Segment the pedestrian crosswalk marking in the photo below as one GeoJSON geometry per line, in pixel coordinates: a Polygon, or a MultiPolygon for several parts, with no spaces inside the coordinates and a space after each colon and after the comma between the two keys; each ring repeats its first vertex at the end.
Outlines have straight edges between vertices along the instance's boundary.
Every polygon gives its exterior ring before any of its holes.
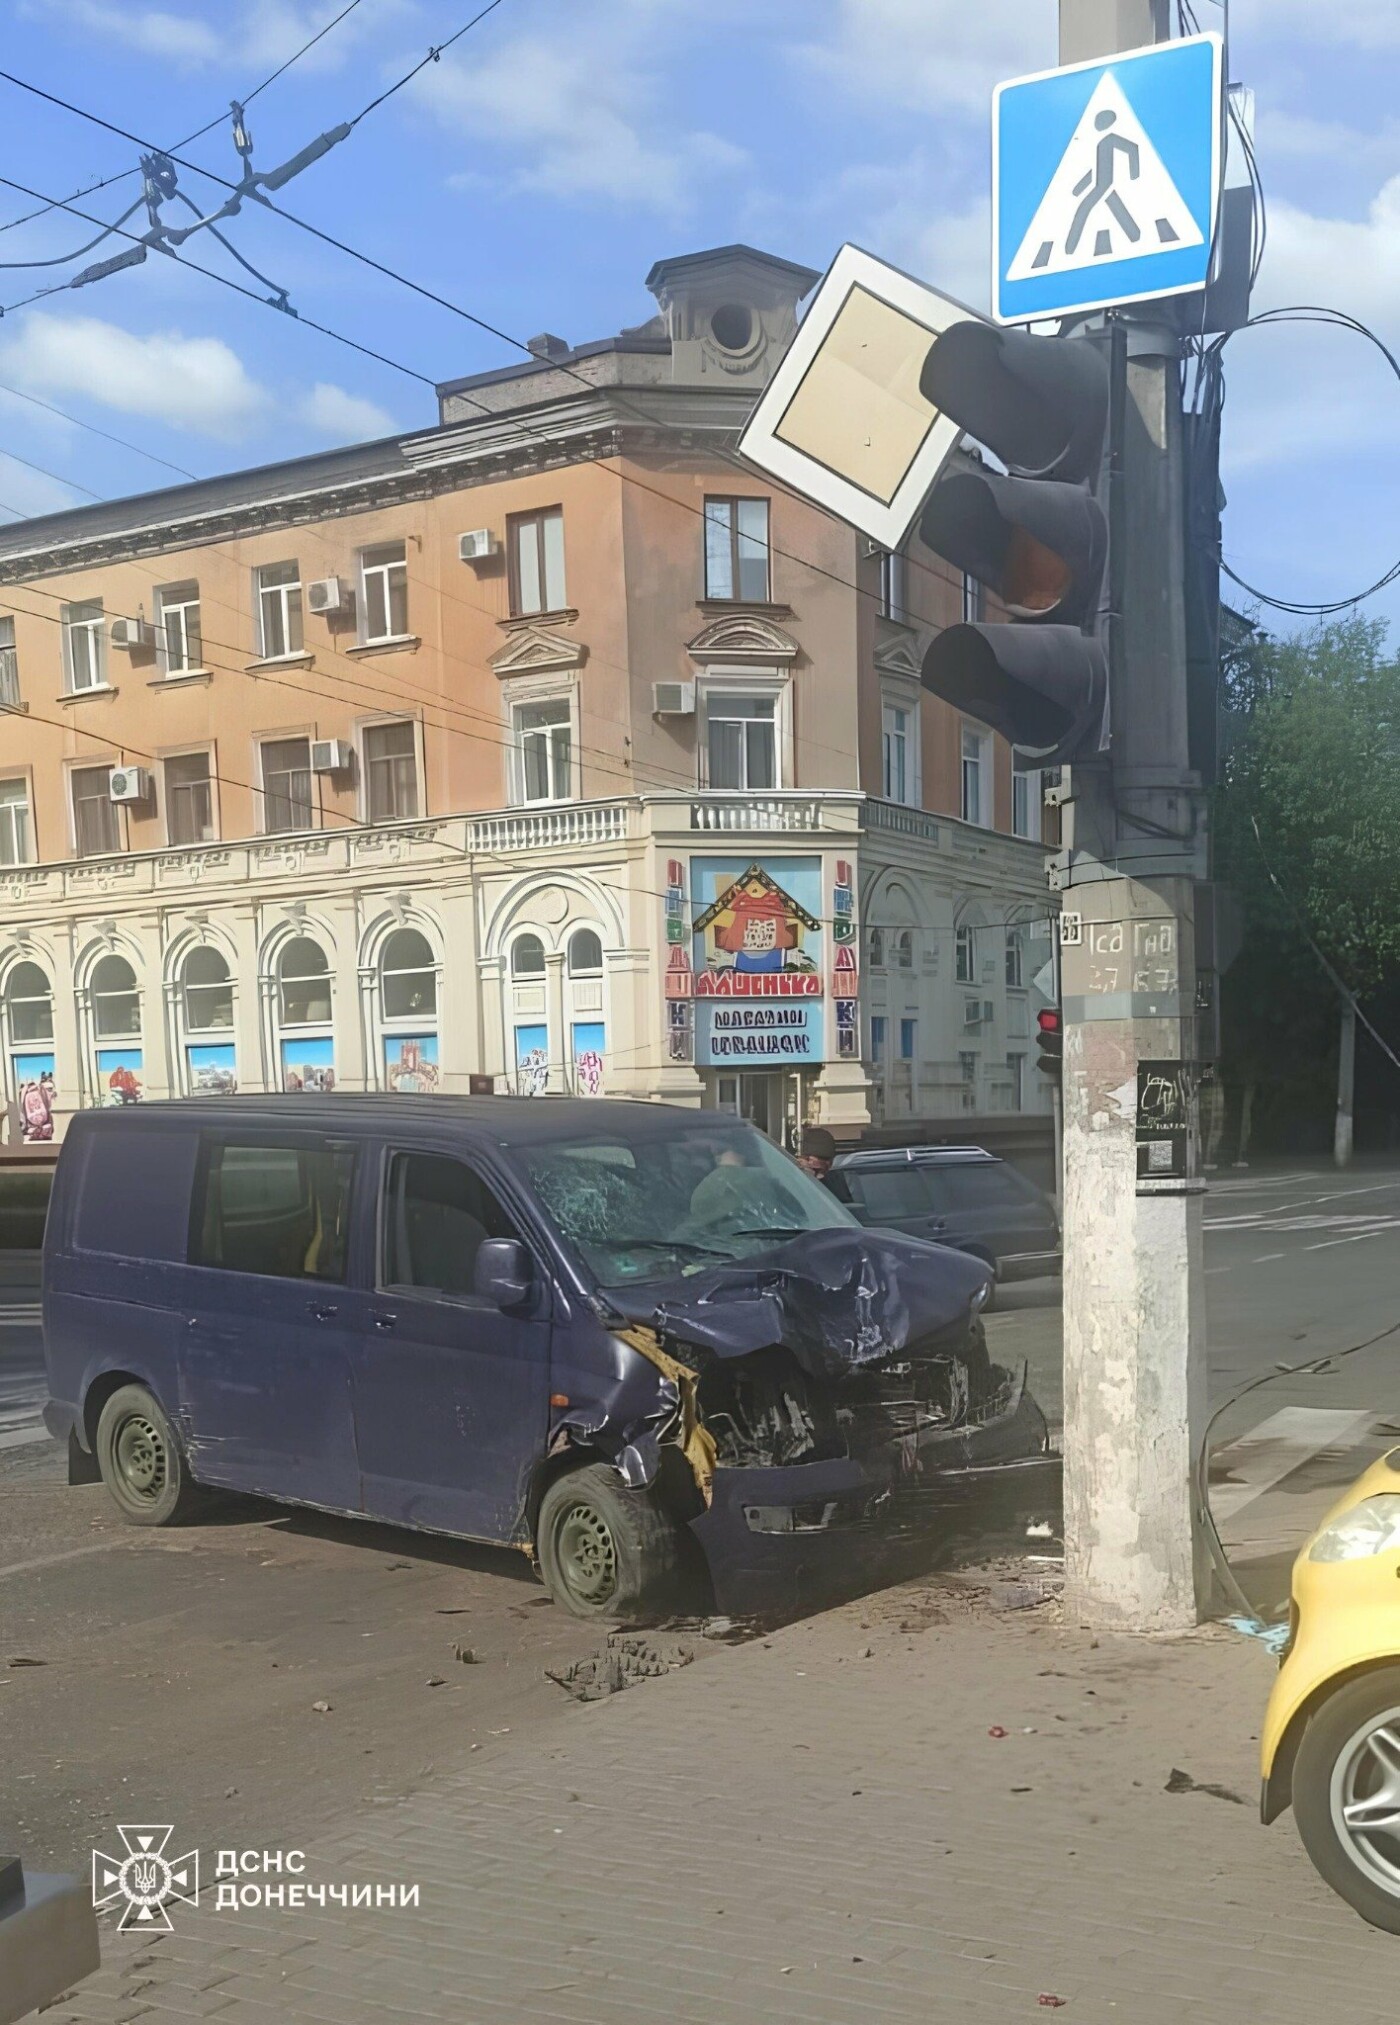
{"type": "Polygon", "coordinates": [[[1370,1410],[1287,1407],[1277,1412],[1211,1457],[1211,1511],[1218,1525],[1271,1489],[1318,1454],[1354,1446],[1370,1428],[1376,1415],[1370,1410]]]}
{"type": "Polygon", "coordinates": [[[1090,97],[1008,269],[1005,279],[1015,282],[1202,244],[1203,233],[1111,70],[1105,72],[1090,97]]]}

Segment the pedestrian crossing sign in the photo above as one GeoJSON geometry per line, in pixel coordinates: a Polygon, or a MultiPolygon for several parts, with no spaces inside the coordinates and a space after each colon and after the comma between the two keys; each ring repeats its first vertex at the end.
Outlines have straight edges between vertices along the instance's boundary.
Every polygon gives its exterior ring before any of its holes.
{"type": "Polygon", "coordinates": [[[996,319],[1007,324],[1057,317],[1203,290],[1210,276],[1222,166],[1223,52],[1220,35],[1204,34],[1002,83],[995,89],[993,107],[993,296],[996,319]]]}

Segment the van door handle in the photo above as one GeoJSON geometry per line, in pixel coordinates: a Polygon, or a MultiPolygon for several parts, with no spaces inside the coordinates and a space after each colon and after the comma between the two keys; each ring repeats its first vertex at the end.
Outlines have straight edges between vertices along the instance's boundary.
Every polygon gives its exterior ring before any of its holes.
{"type": "Polygon", "coordinates": [[[373,1316],[373,1325],[376,1330],[383,1332],[391,1331],[396,1327],[398,1318],[395,1313],[380,1313],[373,1316]]]}
{"type": "Polygon", "coordinates": [[[338,1312],[338,1307],[334,1304],[320,1304],[311,1301],[308,1305],[308,1311],[312,1317],[318,1320],[327,1321],[334,1319],[338,1312]]]}

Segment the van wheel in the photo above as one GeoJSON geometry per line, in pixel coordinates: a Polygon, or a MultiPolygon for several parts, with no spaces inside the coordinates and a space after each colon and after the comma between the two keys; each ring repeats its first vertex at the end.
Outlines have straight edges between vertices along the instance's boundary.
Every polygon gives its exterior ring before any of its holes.
{"type": "Polygon", "coordinates": [[[171,1424],[150,1390],[134,1383],[120,1388],[105,1402],[98,1420],[94,1447],[103,1482],[124,1519],[134,1525],[157,1526],[184,1522],[198,1503],[198,1493],[189,1476],[185,1459],[171,1424]]]}
{"type": "Polygon", "coordinates": [[[1367,1922],[1389,1933],[1400,1933],[1400,1667],[1388,1667],[1362,1676],[1342,1686],[1324,1702],[1307,1724],[1292,1772],[1292,1802],[1298,1830],[1308,1854],[1322,1878],[1367,1922]]]}
{"type": "Polygon", "coordinates": [[[541,1572],[553,1600],[578,1618],[641,1621],[674,1607],[681,1574],[680,1542],[675,1522],[652,1489],[628,1490],[609,1465],[591,1464],[556,1479],[543,1496],[536,1536],[541,1572]]]}

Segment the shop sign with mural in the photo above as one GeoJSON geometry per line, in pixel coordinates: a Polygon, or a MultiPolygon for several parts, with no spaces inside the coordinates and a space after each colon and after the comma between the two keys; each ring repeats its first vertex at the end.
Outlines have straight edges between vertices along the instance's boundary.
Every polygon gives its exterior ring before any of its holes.
{"type": "Polygon", "coordinates": [[[281,1056],[284,1091],[290,1093],[329,1093],[335,1089],[334,1044],[330,1037],[310,1037],[302,1039],[285,1039],[281,1046],[281,1056]]]}
{"type": "Polygon", "coordinates": [[[140,1102],[144,1095],[144,1069],[142,1047],[100,1047],[96,1054],[98,1103],[103,1106],[120,1106],[140,1102]]]}
{"type": "MultiPolygon", "coordinates": [[[[750,862],[740,859],[691,859],[691,888],[695,910],[693,926],[694,1061],[701,1067],[819,1064],[825,1057],[821,858],[816,857],[792,857],[750,862]]],[[[668,971],[668,996],[676,988],[668,971]]]]}
{"type": "Polygon", "coordinates": [[[232,1095],[237,1093],[236,1053],[234,1043],[191,1044],[187,1047],[188,1083],[190,1093],[197,1096],[232,1095]]]}
{"type": "Polygon", "coordinates": [[[549,1085],[548,1031],[545,1023],[517,1025],[515,1029],[516,1062],[515,1077],[516,1095],[535,1096],[547,1094],[549,1085]]]}
{"type": "Polygon", "coordinates": [[[22,1142],[36,1144],[51,1141],[54,1137],[54,1115],[57,1103],[55,1057],[52,1050],[42,1049],[15,1053],[11,1058],[22,1142]]]}
{"type": "Polygon", "coordinates": [[[601,1021],[576,1021],[572,1028],[572,1046],[575,1094],[581,1096],[600,1096],[603,1092],[605,1043],[605,1024],[601,1021]]]}
{"type": "Polygon", "coordinates": [[[439,1087],[438,1037],[436,1032],[414,1036],[398,1035],[386,1036],[384,1042],[385,1066],[385,1085],[388,1090],[401,1093],[435,1093],[439,1087]]]}

